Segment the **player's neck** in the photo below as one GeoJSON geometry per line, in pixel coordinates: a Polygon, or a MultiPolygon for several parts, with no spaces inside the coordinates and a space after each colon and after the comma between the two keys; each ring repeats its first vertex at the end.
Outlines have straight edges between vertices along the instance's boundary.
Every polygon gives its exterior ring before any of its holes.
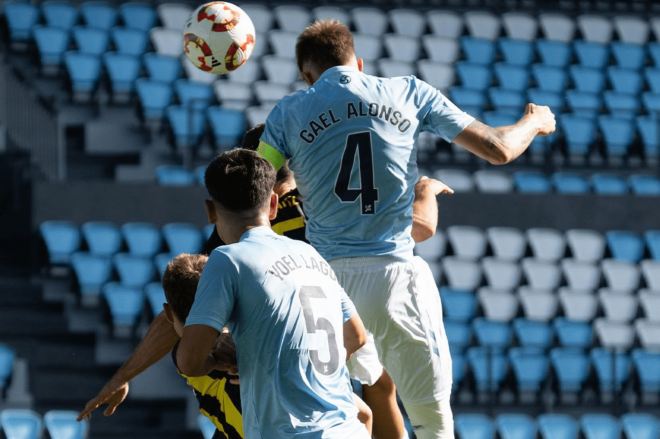
{"type": "Polygon", "coordinates": [[[221,233],[221,239],[227,244],[231,244],[239,242],[242,236],[247,232],[252,229],[265,226],[270,228],[270,223],[268,217],[268,212],[260,212],[257,216],[249,218],[241,218],[237,216],[230,218],[221,219],[219,224],[217,224],[218,229],[221,233]]]}
{"type": "Polygon", "coordinates": [[[295,181],[293,178],[292,178],[278,184],[274,187],[274,191],[280,198],[285,194],[297,188],[295,181]]]}

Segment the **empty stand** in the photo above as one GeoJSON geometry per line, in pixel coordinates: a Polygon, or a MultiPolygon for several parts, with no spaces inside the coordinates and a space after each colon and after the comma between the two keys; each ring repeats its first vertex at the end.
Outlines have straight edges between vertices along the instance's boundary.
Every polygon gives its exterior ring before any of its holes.
{"type": "Polygon", "coordinates": [[[51,410],[46,412],[43,419],[45,426],[49,434],[52,439],[84,439],[87,437],[89,430],[89,420],[83,419],[80,423],[76,420],[78,413],[74,411],[58,410],[51,410]]]}

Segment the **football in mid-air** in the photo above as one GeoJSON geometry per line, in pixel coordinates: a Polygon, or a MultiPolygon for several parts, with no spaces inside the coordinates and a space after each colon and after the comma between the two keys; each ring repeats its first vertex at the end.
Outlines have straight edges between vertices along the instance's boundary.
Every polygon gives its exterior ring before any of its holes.
{"type": "Polygon", "coordinates": [[[199,69],[215,74],[224,74],[234,71],[248,60],[253,50],[255,42],[255,30],[252,21],[244,11],[234,4],[225,2],[211,2],[198,7],[191,15],[185,25],[183,30],[184,50],[189,60],[199,69]]]}

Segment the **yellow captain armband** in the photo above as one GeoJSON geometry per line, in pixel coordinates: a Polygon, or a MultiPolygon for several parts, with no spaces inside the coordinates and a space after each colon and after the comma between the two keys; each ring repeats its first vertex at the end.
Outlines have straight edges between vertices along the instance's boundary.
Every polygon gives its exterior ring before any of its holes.
{"type": "Polygon", "coordinates": [[[286,160],[281,153],[271,146],[260,140],[257,151],[259,155],[260,155],[267,160],[278,170],[282,167],[286,160]]]}

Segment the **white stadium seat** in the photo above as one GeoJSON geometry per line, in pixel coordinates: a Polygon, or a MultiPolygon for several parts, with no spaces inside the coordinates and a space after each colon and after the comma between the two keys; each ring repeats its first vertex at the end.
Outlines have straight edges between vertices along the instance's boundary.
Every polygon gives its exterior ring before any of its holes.
{"type": "Polygon", "coordinates": [[[636,296],[605,291],[600,291],[598,292],[600,303],[606,318],[611,321],[620,322],[629,322],[636,317],[638,308],[638,300],[636,296]]]}
{"type": "Polygon", "coordinates": [[[557,297],[552,291],[546,290],[539,290],[531,288],[528,286],[522,286],[517,291],[520,303],[526,318],[530,320],[547,322],[554,318],[557,313],[558,302],[557,297]]]}
{"type": "Polygon", "coordinates": [[[632,327],[632,326],[625,323],[615,322],[603,318],[599,318],[594,321],[594,329],[597,337],[601,345],[609,349],[614,349],[627,350],[631,348],[635,339],[635,332],[632,327]]]}
{"type": "Polygon", "coordinates": [[[644,290],[640,290],[639,294],[640,303],[645,315],[646,319],[655,322],[660,322],[660,294],[652,293],[644,290]]]}
{"type": "Polygon", "coordinates": [[[395,33],[415,37],[419,37],[424,33],[426,26],[426,21],[424,16],[420,11],[413,9],[398,8],[389,11],[389,20],[395,33]]]}
{"type": "Polygon", "coordinates": [[[392,34],[386,34],[383,36],[384,40],[384,44],[389,58],[400,61],[409,62],[411,63],[417,61],[420,55],[420,41],[418,38],[404,35],[392,34]]]}
{"type": "Polygon", "coordinates": [[[287,84],[272,83],[268,81],[258,81],[253,84],[254,93],[260,105],[273,105],[281,98],[290,93],[290,86],[287,84]]]}
{"type": "Polygon", "coordinates": [[[429,11],[426,15],[428,23],[432,33],[435,35],[449,38],[456,39],[463,33],[464,24],[463,17],[454,11],[437,9],[429,11]]]}
{"type": "Polygon", "coordinates": [[[660,291],[660,261],[652,260],[643,260],[640,264],[642,273],[647,286],[650,290],[660,291]]]}
{"type": "Polygon", "coordinates": [[[521,277],[521,270],[519,264],[514,261],[508,260],[504,260],[491,257],[486,257],[482,259],[482,270],[489,286],[494,289],[511,290],[517,288],[520,283],[521,277]]]}
{"type": "Polygon", "coordinates": [[[609,287],[614,290],[633,291],[638,288],[640,279],[640,270],[638,265],[628,262],[619,260],[607,259],[602,261],[601,265],[603,273],[609,287]]]}
{"type": "Polygon", "coordinates": [[[466,192],[474,192],[474,183],[470,174],[465,171],[457,169],[440,169],[434,172],[433,177],[447,185],[457,193],[466,192]]]}
{"type": "Polygon", "coordinates": [[[522,263],[523,271],[528,284],[535,289],[553,290],[557,288],[561,280],[561,273],[558,265],[551,262],[529,258],[523,258],[522,263]]]}
{"type": "Polygon", "coordinates": [[[450,287],[461,290],[475,291],[481,283],[482,275],[480,265],[476,262],[462,259],[452,256],[445,256],[442,260],[442,271],[450,287]]]}
{"type": "Polygon", "coordinates": [[[612,40],[613,28],[612,22],[605,16],[589,14],[585,14],[577,17],[577,25],[585,41],[595,42],[603,44],[607,44],[612,40]]]}
{"type": "Polygon", "coordinates": [[[299,71],[296,62],[292,59],[284,58],[280,58],[273,55],[266,55],[261,60],[261,66],[268,80],[274,83],[290,84],[299,79],[299,71]]]}
{"type": "Polygon", "coordinates": [[[487,243],[484,232],[479,228],[471,226],[451,226],[446,229],[449,242],[455,255],[466,260],[475,260],[480,258],[485,254],[487,243]]]}
{"type": "Polygon", "coordinates": [[[386,14],[380,8],[364,7],[358,7],[351,10],[352,21],[355,27],[357,32],[379,36],[384,34],[387,30],[389,22],[386,14]]]}
{"type": "Polygon", "coordinates": [[[382,54],[382,43],[381,38],[373,35],[360,33],[353,33],[354,41],[354,45],[356,56],[363,59],[364,61],[371,62],[380,58],[382,54]]]}
{"type": "Polygon", "coordinates": [[[501,23],[499,17],[491,12],[483,11],[470,11],[464,14],[465,23],[469,33],[473,37],[478,38],[482,38],[490,40],[496,40],[500,35],[501,23]]]}
{"type": "Polygon", "coordinates": [[[521,230],[510,227],[491,227],[486,230],[486,234],[491,247],[495,256],[500,259],[513,261],[518,260],[525,256],[526,248],[527,244],[525,236],[521,230]]]}
{"type": "Polygon", "coordinates": [[[315,21],[332,19],[342,22],[349,27],[351,22],[349,13],[345,9],[333,6],[319,6],[312,9],[312,15],[315,21]]]}
{"type": "Polygon", "coordinates": [[[531,228],[526,231],[527,238],[535,258],[541,260],[552,261],[556,261],[560,259],[565,255],[566,247],[566,241],[563,234],[558,230],[550,228],[531,228]]]}
{"type": "Polygon", "coordinates": [[[274,21],[274,17],[271,8],[268,7],[262,4],[241,4],[240,8],[248,14],[257,32],[265,33],[272,29],[274,21]]]}
{"type": "Polygon", "coordinates": [[[375,62],[382,77],[389,78],[414,75],[416,71],[414,62],[404,61],[388,58],[382,58],[375,62]]]}
{"type": "Polygon", "coordinates": [[[533,41],[536,39],[538,31],[538,24],[536,18],[529,14],[520,12],[508,12],[503,14],[502,15],[502,23],[506,33],[509,38],[529,41],[533,41]]]}
{"type": "Polygon", "coordinates": [[[170,56],[177,57],[181,56],[184,52],[182,41],[182,36],[181,31],[162,27],[157,27],[150,30],[150,39],[157,53],[170,56]]]}
{"type": "Polygon", "coordinates": [[[574,290],[567,287],[563,287],[558,290],[559,300],[565,315],[569,320],[582,321],[591,321],[595,316],[598,309],[598,301],[596,296],[589,291],[579,290],[574,290]]]}
{"type": "Polygon", "coordinates": [[[555,13],[543,13],[539,15],[539,21],[543,34],[546,39],[569,43],[573,41],[575,33],[576,27],[575,23],[572,18],[563,14],[555,13]]]}
{"type": "Polygon", "coordinates": [[[421,39],[425,51],[429,59],[434,62],[445,63],[449,64],[453,63],[459,59],[461,54],[459,44],[456,39],[434,35],[423,35],[421,39]]]}
{"type": "Polygon", "coordinates": [[[561,261],[561,266],[569,287],[578,290],[595,290],[599,286],[601,278],[600,268],[596,265],[592,263],[580,261],[572,258],[566,258],[561,261]]]}
{"type": "MultiPolygon", "coordinates": [[[[162,3],[157,8],[157,12],[161,22],[165,28],[171,29],[177,31],[179,34],[179,41],[181,38],[181,33],[189,17],[193,11],[193,7],[187,4],[177,3],[162,3]]],[[[178,45],[181,45],[180,40],[178,45]]]]}
{"type": "Polygon", "coordinates": [[[312,19],[310,11],[305,7],[293,5],[282,5],[274,8],[274,15],[280,29],[285,31],[297,33],[297,34],[301,32],[311,23],[312,19]]]}
{"type": "Polygon", "coordinates": [[[221,80],[216,80],[213,84],[216,97],[223,107],[243,111],[251,104],[253,97],[252,87],[248,84],[239,83],[221,80]]]}
{"type": "Polygon", "coordinates": [[[513,182],[511,176],[507,173],[502,171],[488,170],[479,170],[474,173],[473,177],[480,192],[487,193],[509,193],[513,192],[513,182]]]}
{"type": "Polygon", "coordinates": [[[637,319],[635,322],[635,329],[640,342],[644,349],[657,351],[660,350],[660,323],[645,319],[637,319]]]}
{"type": "Polygon", "coordinates": [[[650,30],[649,23],[643,17],[636,16],[617,15],[613,17],[614,26],[619,37],[622,42],[638,44],[644,44],[648,41],[650,30]]]}
{"type": "Polygon", "coordinates": [[[516,317],[518,308],[518,300],[516,296],[509,291],[483,287],[478,289],[478,298],[485,315],[487,319],[495,321],[508,322],[512,320],[516,317]]]}
{"type": "Polygon", "coordinates": [[[455,73],[453,65],[435,62],[423,59],[417,62],[417,67],[420,78],[432,86],[444,93],[452,86],[455,84],[455,73]]]}
{"type": "Polygon", "coordinates": [[[434,262],[439,260],[445,253],[447,241],[445,233],[441,230],[437,230],[433,236],[426,240],[415,244],[414,250],[415,254],[419,256],[428,262],[434,262]]]}
{"type": "Polygon", "coordinates": [[[295,59],[295,49],[298,37],[298,33],[278,30],[273,30],[268,33],[269,43],[275,55],[281,58],[286,58],[295,59]]]}
{"type": "Polygon", "coordinates": [[[602,234],[596,231],[587,229],[571,229],[566,232],[566,236],[573,258],[581,261],[590,262],[596,262],[602,259],[605,251],[605,240],[602,234]]]}

